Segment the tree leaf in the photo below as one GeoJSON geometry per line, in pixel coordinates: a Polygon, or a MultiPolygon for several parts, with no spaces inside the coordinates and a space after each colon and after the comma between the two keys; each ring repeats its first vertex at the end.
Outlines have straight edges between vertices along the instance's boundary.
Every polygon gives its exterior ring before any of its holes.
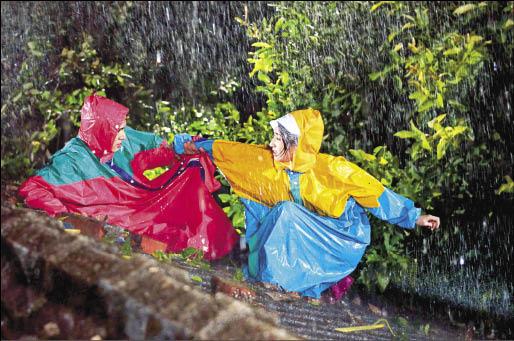
{"type": "Polygon", "coordinates": [[[404,139],[409,138],[414,138],[418,135],[414,132],[411,131],[407,131],[403,130],[405,131],[400,131],[395,133],[394,136],[404,139]]]}
{"type": "Polygon", "coordinates": [[[434,105],[434,101],[432,100],[427,100],[427,101],[420,105],[418,109],[419,113],[427,111],[433,107],[434,105]]]}
{"type": "Polygon", "coordinates": [[[199,283],[203,282],[203,280],[200,276],[194,275],[192,277],[191,275],[191,280],[196,281],[194,282],[199,282],[199,283]]]}
{"type": "Polygon", "coordinates": [[[390,277],[387,275],[379,273],[377,273],[377,283],[378,287],[381,292],[384,292],[388,285],[390,281],[390,277]]]}
{"type": "Polygon", "coordinates": [[[394,31],[390,33],[387,38],[388,42],[391,42],[396,36],[396,34],[397,36],[399,32],[398,31],[394,31]]]}
{"type": "Polygon", "coordinates": [[[267,84],[271,83],[271,80],[269,76],[263,72],[258,72],[257,74],[257,78],[264,83],[267,84]]]}
{"type": "Polygon", "coordinates": [[[438,124],[440,128],[440,123],[444,120],[447,114],[442,114],[440,115],[439,115],[430,121],[429,121],[427,125],[431,128],[438,130],[437,128],[438,124]]]}
{"type": "Polygon", "coordinates": [[[460,6],[458,8],[454,10],[453,14],[456,15],[461,15],[475,9],[477,6],[474,4],[468,4],[460,6]]]}
{"type": "Polygon", "coordinates": [[[450,134],[451,139],[452,138],[456,136],[461,134],[467,130],[467,127],[463,126],[454,126],[450,134]]]}
{"type": "Polygon", "coordinates": [[[468,57],[468,64],[473,65],[478,63],[483,60],[483,56],[480,52],[476,51],[471,51],[467,57],[468,57]]]}
{"type": "Polygon", "coordinates": [[[383,5],[387,4],[394,3],[394,1],[381,1],[375,4],[371,7],[370,12],[374,12],[375,11],[380,7],[383,5]]]}
{"type": "Polygon", "coordinates": [[[33,84],[32,82],[28,82],[28,83],[23,84],[23,86],[22,86],[24,90],[27,90],[33,88],[33,84]]]}
{"type": "Polygon", "coordinates": [[[437,160],[439,160],[444,157],[446,151],[447,141],[447,140],[443,138],[442,137],[437,146],[437,160]]]}
{"type": "Polygon", "coordinates": [[[434,58],[433,54],[430,50],[426,49],[425,52],[425,56],[428,64],[431,64],[432,63],[434,58]]]}
{"type": "Polygon", "coordinates": [[[270,48],[273,46],[265,42],[256,42],[251,45],[255,47],[266,48],[270,48]]]}
{"type": "Polygon", "coordinates": [[[425,135],[423,135],[425,134],[421,135],[421,144],[424,149],[430,151],[432,151],[432,149],[425,135]]]}
{"type": "Polygon", "coordinates": [[[438,108],[442,108],[444,107],[444,103],[442,95],[439,93],[438,92],[436,99],[436,104],[438,108]]]}
{"type": "Polygon", "coordinates": [[[379,72],[374,72],[370,74],[369,73],[369,77],[371,81],[375,81],[376,80],[382,76],[382,71],[377,71],[379,72]]]}
{"type": "Polygon", "coordinates": [[[275,24],[274,31],[275,29],[275,33],[277,33],[282,27],[285,21],[285,18],[284,17],[280,17],[275,24]]]}
{"type": "Polygon", "coordinates": [[[514,22],[511,18],[507,19],[502,28],[506,30],[507,30],[513,27],[514,26],[514,22]]]}
{"type": "Polygon", "coordinates": [[[429,325],[428,323],[423,326],[423,331],[426,336],[428,336],[430,327],[430,323],[429,325]]]}
{"type": "Polygon", "coordinates": [[[401,31],[405,31],[406,30],[416,26],[415,24],[409,22],[409,23],[404,24],[401,29],[401,31]]]}
{"type": "Polygon", "coordinates": [[[280,79],[282,80],[282,84],[285,85],[287,85],[289,82],[289,74],[287,72],[283,71],[280,75],[280,79]]]}
{"type": "Polygon", "coordinates": [[[459,47],[454,47],[447,50],[442,54],[445,56],[454,55],[457,54],[458,54],[463,50],[459,47]]]}

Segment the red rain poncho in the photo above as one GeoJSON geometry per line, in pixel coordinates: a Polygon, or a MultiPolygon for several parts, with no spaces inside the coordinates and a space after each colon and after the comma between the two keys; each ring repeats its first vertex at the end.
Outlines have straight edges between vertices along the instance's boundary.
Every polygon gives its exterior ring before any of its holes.
{"type": "Polygon", "coordinates": [[[168,252],[178,252],[190,246],[203,251],[206,259],[220,258],[230,252],[238,237],[229,220],[210,194],[221,187],[214,177],[215,168],[206,153],[192,156],[177,156],[165,141],[153,134],[138,131],[125,127],[126,138],[119,151],[112,153],[111,148],[118,131],[128,112],[127,108],[113,101],[97,95],[87,97],[81,112],[81,125],[78,137],[71,139],[63,149],[54,154],[49,164],[20,186],[19,192],[29,207],[44,210],[52,216],[70,212],[100,218],[106,217],[109,224],[120,226],[132,232],[166,243],[168,252]],[[165,166],[170,169],[154,180],[148,180],[143,174],[144,170],[165,166]]]}

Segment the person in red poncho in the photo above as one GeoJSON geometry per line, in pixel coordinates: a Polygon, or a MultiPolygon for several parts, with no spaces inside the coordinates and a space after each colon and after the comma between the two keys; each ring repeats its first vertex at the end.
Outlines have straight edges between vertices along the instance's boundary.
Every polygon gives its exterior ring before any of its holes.
{"type": "Polygon", "coordinates": [[[221,187],[214,177],[215,167],[206,153],[191,156],[179,155],[161,138],[151,133],[141,132],[126,126],[126,119],[129,109],[115,101],[93,94],[85,99],[81,112],[81,125],[78,135],[52,156],[50,163],[21,185],[19,192],[29,207],[46,211],[50,216],[59,216],[69,212],[94,217],[106,217],[109,224],[119,226],[139,235],[143,235],[166,244],[168,252],[179,252],[188,247],[202,250],[206,259],[217,259],[229,254],[239,237],[224,212],[210,194],[221,187]],[[158,178],[150,180],[143,175],[143,171],[165,166],[170,168],[158,178]]]}

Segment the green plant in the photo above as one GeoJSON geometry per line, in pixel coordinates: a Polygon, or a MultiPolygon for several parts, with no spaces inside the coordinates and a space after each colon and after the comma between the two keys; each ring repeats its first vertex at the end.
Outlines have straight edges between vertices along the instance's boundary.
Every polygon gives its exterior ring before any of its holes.
{"type": "Polygon", "coordinates": [[[244,281],[244,276],[243,272],[241,268],[236,268],[235,273],[234,271],[233,279],[237,281],[242,282],[244,281]]]}
{"type": "MultiPolygon", "coordinates": [[[[38,168],[48,160],[52,152],[62,146],[67,140],[75,135],[79,127],[80,111],[85,97],[95,92],[104,96],[111,91],[121,91],[134,95],[134,103],[148,99],[149,91],[132,82],[130,72],[126,67],[116,63],[103,66],[92,44],[91,36],[84,35],[83,40],[77,48],[64,48],[60,55],[60,63],[55,73],[55,78],[44,82],[40,79],[33,77],[29,66],[36,60],[42,58],[44,51],[50,46],[39,46],[32,42],[28,44],[28,58],[23,61],[17,82],[24,84],[7,99],[2,107],[2,119],[10,117],[19,111],[39,124],[27,128],[27,132],[31,134],[20,139],[14,138],[12,142],[2,154],[2,170],[6,171],[8,177],[16,178],[20,176],[20,170],[28,172],[21,177],[32,173],[34,168],[38,168]]],[[[131,108],[131,115],[137,118],[138,114],[138,106],[130,103],[124,103],[131,108]]]]}
{"type": "Polygon", "coordinates": [[[226,194],[219,194],[219,197],[222,203],[227,204],[223,209],[224,211],[231,220],[234,227],[240,235],[244,230],[245,226],[244,207],[240,201],[238,196],[234,193],[232,189],[230,189],[230,193],[226,194]]]}
{"type": "Polygon", "coordinates": [[[159,261],[168,263],[175,259],[184,261],[192,266],[204,269],[209,269],[211,265],[203,260],[204,255],[203,251],[192,247],[188,247],[179,253],[168,253],[158,250],[153,253],[152,252],[152,256],[159,261]]]}
{"type": "Polygon", "coordinates": [[[132,250],[131,243],[131,239],[130,235],[127,235],[125,238],[123,243],[120,249],[120,251],[122,255],[127,257],[131,257],[133,252],[132,250]]]}
{"type": "MultiPolygon", "coordinates": [[[[426,3],[412,3],[385,1],[370,5],[366,3],[273,3],[274,14],[258,23],[237,19],[254,42],[248,60],[253,67],[250,75],[259,80],[257,90],[266,96],[266,108],[260,112],[268,112],[268,119],[295,109],[308,106],[322,110],[326,127],[325,150],[337,154],[349,149],[356,163],[376,177],[386,186],[414,200],[427,211],[444,206],[444,200],[452,201],[451,216],[466,213],[465,201],[473,197],[467,180],[473,169],[470,165],[484,167],[487,163],[487,145],[476,142],[476,136],[467,113],[469,101],[466,97],[474,87],[487,62],[491,59],[490,48],[511,44],[509,37],[512,24],[508,14],[498,16],[498,12],[508,13],[513,4],[481,3],[458,7],[452,2],[439,7],[426,3]],[[394,135],[398,142],[372,146],[372,141],[389,141],[369,132],[369,119],[389,121],[390,111],[396,111],[397,121],[409,123],[410,131],[398,124],[392,129],[380,129],[381,133],[394,135]],[[502,25],[480,27],[481,16],[495,17],[502,25]],[[456,19],[449,23],[441,23],[442,12],[456,19]],[[354,16],[368,18],[369,22],[352,22],[354,16]],[[385,37],[375,29],[386,25],[385,37]],[[343,16],[352,26],[338,24],[343,16]],[[393,155],[397,150],[406,150],[403,154],[393,155]],[[348,41],[359,41],[351,46],[348,41]],[[371,155],[364,150],[374,150],[371,155]],[[375,92],[370,99],[369,91],[375,92]]],[[[404,232],[376,222],[374,226],[381,233],[375,233],[358,279],[369,287],[376,285],[381,291],[386,288],[393,273],[404,270],[410,265],[404,243],[404,232]]],[[[448,238],[446,232],[441,242],[448,238]]]]}
{"type": "Polygon", "coordinates": [[[514,182],[511,177],[507,175],[507,176],[504,177],[506,181],[506,183],[502,184],[496,192],[496,194],[501,195],[499,194],[506,193],[514,193],[514,182]]]}

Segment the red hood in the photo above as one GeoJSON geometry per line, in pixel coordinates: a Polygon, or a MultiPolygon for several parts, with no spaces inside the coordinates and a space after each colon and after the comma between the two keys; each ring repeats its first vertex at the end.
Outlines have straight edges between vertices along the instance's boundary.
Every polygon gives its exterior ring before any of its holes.
{"type": "Polygon", "coordinates": [[[85,142],[95,155],[100,158],[102,163],[112,158],[112,146],[118,132],[119,127],[128,114],[128,108],[116,102],[101,96],[94,94],[85,99],[84,105],[81,110],[81,125],[78,135],[81,140],[85,142]]]}

